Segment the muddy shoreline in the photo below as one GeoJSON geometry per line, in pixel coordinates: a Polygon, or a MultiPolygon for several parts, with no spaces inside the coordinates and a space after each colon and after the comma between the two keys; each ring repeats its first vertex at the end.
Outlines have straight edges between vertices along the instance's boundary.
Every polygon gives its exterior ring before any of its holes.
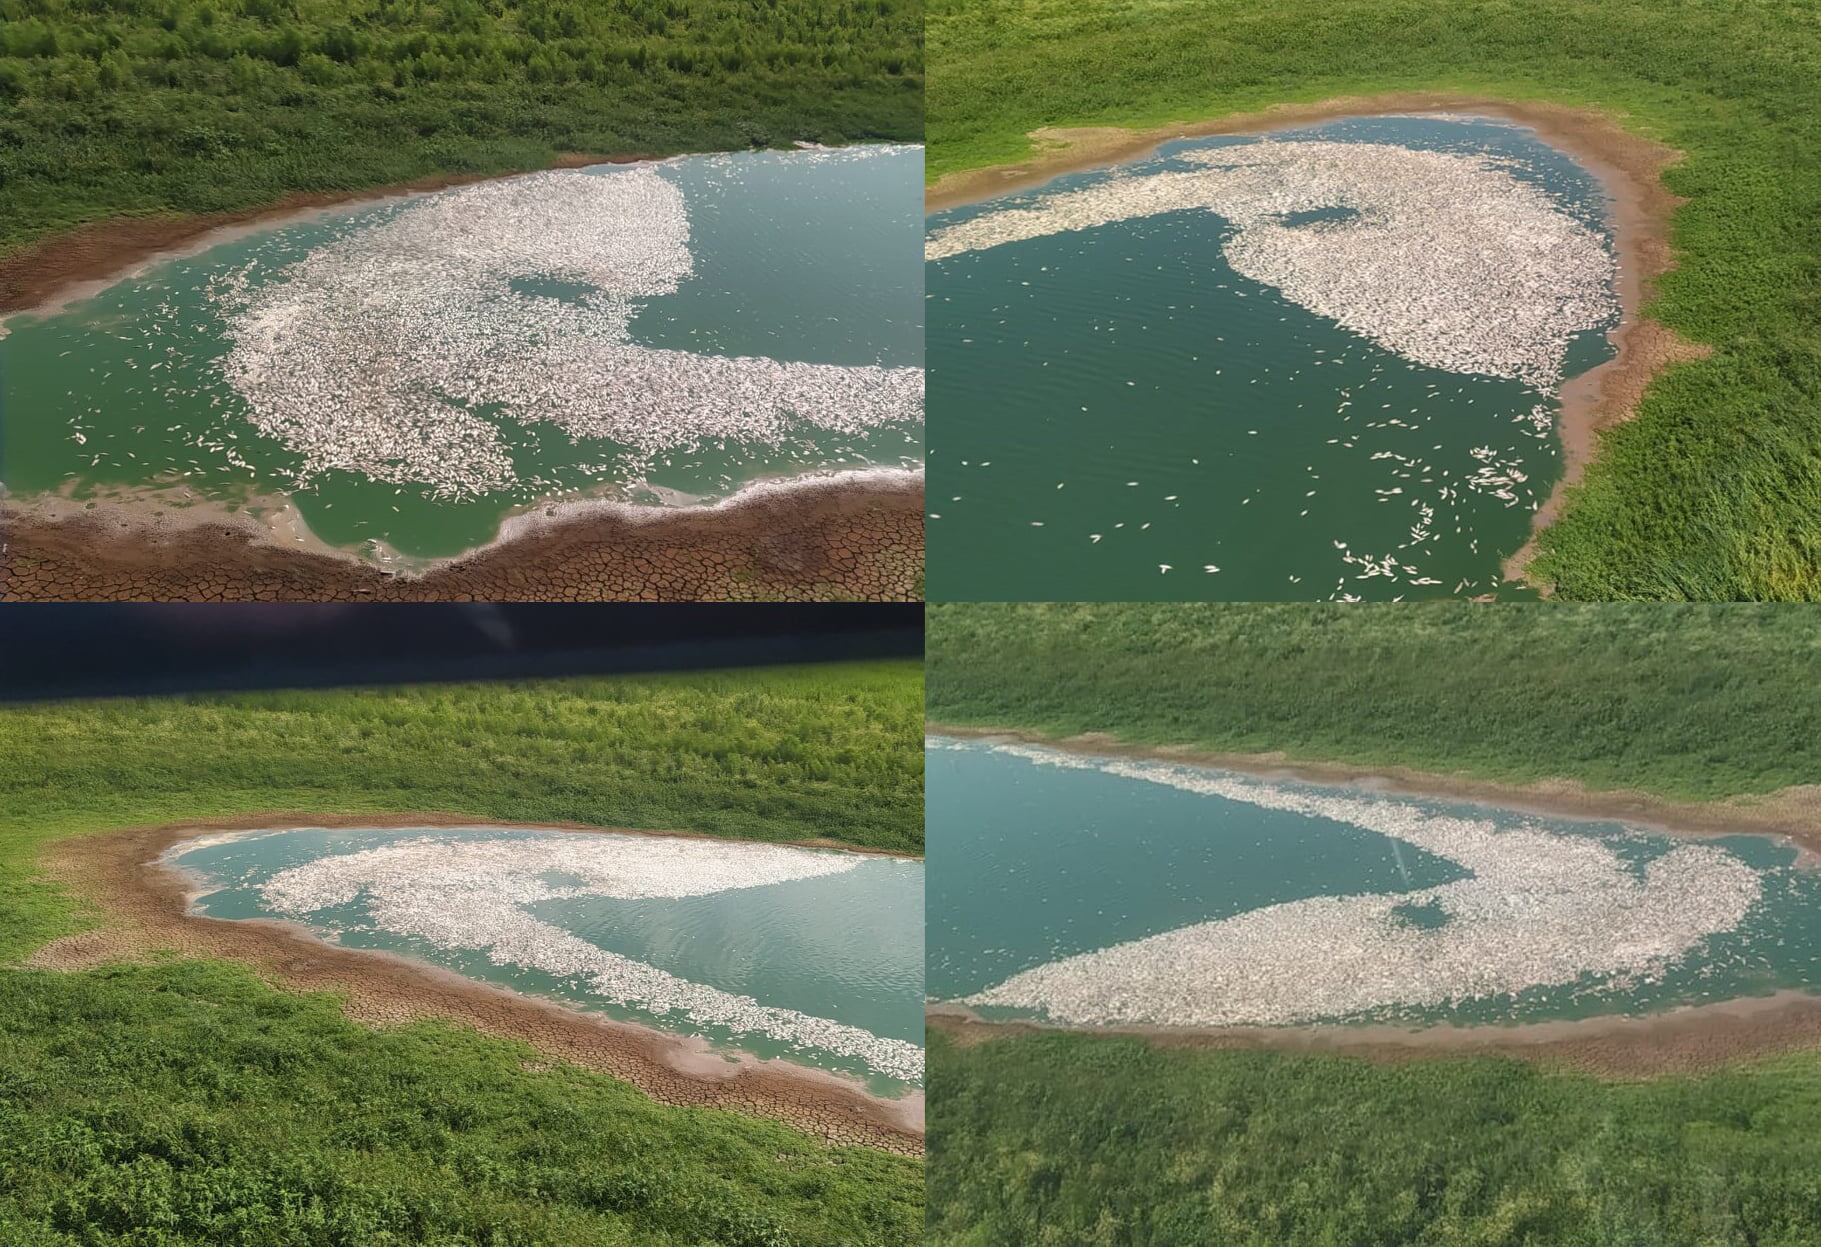
{"type": "Polygon", "coordinates": [[[887,1101],[868,1093],[854,1080],[781,1061],[727,1060],[697,1040],[633,1024],[588,1015],[391,954],[339,948],[287,924],[210,919],[189,913],[193,880],[159,860],[178,843],[208,833],[306,826],[341,827],[513,826],[584,832],[611,830],[574,824],[505,824],[440,812],[409,814],[322,814],[273,812],[75,836],[49,844],[39,860],[48,875],[100,912],[100,927],[45,944],[25,964],[36,968],[78,970],[171,949],[185,956],[225,958],[245,963],[270,982],[292,990],[333,992],[345,997],[345,1012],[357,1021],[384,1026],[434,1018],[529,1044],[546,1056],[610,1074],[665,1104],[719,1107],[777,1119],[836,1144],[857,1144],[920,1156],[923,1149],[922,1095],[887,1101]]]}
{"type": "Polygon", "coordinates": [[[169,515],[109,504],[76,513],[46,514],[27,503],[0,504],[0,601],[516,601],[919,600],[923,559],[923,480],[907,475],[904,479],[855,482],[810,479],[793,487],[759,489],[718,507],[645,508],[641,510],[555,503],[512,520],[502,539],[419,574],[393,571],[347,555],[315,549],[301,536],[295,549],[278,544],[272,528],[248,517],[169,515]]]}
{"type": "Polygon", "coordinates": [[[1384,1064],[1474,1056],[1505,1057],[1617,1079],[1701,1074],[1735,1063],[1821,1048],[1821,996],[1786,991],[1771,995],[1681,1008],[1643,1017],[1622,1015],[1512,1025],[1400,1027],[1388,1025],[1223,1028],[1210,1030],[1155,1027],[1068,1027],[1033,1021],[986,1021],[961,1005],[933,1004],[926,1011],[926,1026],[965,1046],[1001,1038],[1058,1033],[1139,1038],[1161,1047],[1212,1050],[1259,1050],[1357,1057],[1384,1064]]]}
{"type": "Polygon", "coordinates": [[[1446,799],[1541,815],[1584,820],[1627,822],[1671,835],[1699,838],[1738,834],[1779,836],[1790,841],[1809,865],[1821,861],[1821,783],[1787,788],[1765,797],[1709,802],[1678,802],[1635,790],[1593,790],[1576,781],[1556,780],[1520,784],[1420,771],[1404,767],[1293,759],[1285,753],[1226,753],[1190,747],[1134,745],[1097,732],[1060,739],[1017,728],[960,726],[928,722],[925,733],[959,739],[1015,741],[1079,755],[1143,759],[1208,767],[1261,777],[1392,795],[1446,799]]]}
{"type": "MultiPolygon", "coordinates": [[[[1174,139],[1266,132],[1349,116],[1450,112],[1492,116],[1530,128],[1545,141],[1569,153],[1602,182],[1612,202],[1612,223],[1618,255],[1619,324],[1607,335],[1617,351],[1614,358],[1566,382],[1560,394],[1557,428],[1562,455],[1562,476],[1532,518],[1530,539],[1502,563],[1506,580],[1526,581],[1538,534],[1558,516],[1568,491],[1580,482],[1597,450],[1600,431],[1629,419],[1656,373],[1675,363],[1706,357],[1711,348],[1688,341],[1643,314],[1663,273],[1673,267],[1669,222],[1682,201],[1663,185],[1661,173],[1679,160],[1682,153],[1631,133],[1606,114],[1549,103],[1436,92],[1396,92],[1283,106],[1190,123],[1138,130],[1109,127],[1042,128],[1030,135],[1044,149],[1016,163],[948,174],[926,189],[925,212],[935,212],[1042,184],[1062,174],[1100,168],[1147,156],[1163,143],[1174,139]]],[[[1547,595],[1551,585],[1531,583],[1547,595]]]]}

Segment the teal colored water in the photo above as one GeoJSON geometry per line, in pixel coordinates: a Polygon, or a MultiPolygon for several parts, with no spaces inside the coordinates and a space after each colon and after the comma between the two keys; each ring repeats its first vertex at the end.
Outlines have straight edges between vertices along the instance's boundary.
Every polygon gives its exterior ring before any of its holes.
{"type": "MultiPolygon", "coordinates": [[[[883,1075],[863,1050],[834,1051],[819,1044],[818,1019],[841,1024],[897,1046],[922,1044],[923,870],[921,862],[842,855],[853,867],[838,873],[682,897],[625,899],[589,893],[515,903],[503,918],[489,911],[457,916],[458,935],[429,935],[391,906],[396,900],[368,886],[356,897],[302,914],[276,900],[268,887],[287,870],[412,841],[454,849],[482,842],[527,846],[575,841],[564,833],[489,829],[351,830],[298,829],[200,841],[171,859],[202,882],[196,911],[216,918],[303,921],[316,935],[341,946],[407,955],[485,982],[618,1018],[704,1038],[717,1046],[861,1076],[878,1092],[897,1093],[921,1079],[883,1075]],[[697,986],[808,1019],[757,1029],[705,1024],[682,1011],[607,999],[587,974],[560,972],[564,935],[672,977],[675,999],[689,1002],[697,986]]],[[[560,889],[580,882],[557,869],[538,880],[560,889]]],[[[742,1009],[717,996],[710,1004],[738,1015],[742,1009]]],[[[516,894],[517,882],[505,878],[498,891],[516,894]]],[[[615,837],[636,847],[650,838],[615,837]]],[[[451,902],[428,897],[431,909],[451,902]]]]}
{"type": "MultiPolygon", "coordinates": [[[[373,556],[382,545],[412,561],[455,555],[494,539],[505,516],[547,499],[587,496],[651,505],[718,500],[755,481],[840,469],[922,466],[922,424],[907,419],[845,433],[803,424],[780,442],[722,438],[657,458],[647,470],[628,476],[615,466],[631,448],[605,439],[574,438],[557,423],[524,423],[496,407],[463,405],[497,432],[517,478],[509,487],[460,498],[335,467],[299,483],[302,455],[248,423],[248,403],[223,375],[230,343],[220,293],[245,270],[248,290],[285,281],[285,270],[326,245],[394,220],[407,206],[396,201],[344,209],[233,239],[192,257],[166,261],[51,315],[12,317],[0,342],[0,481],[18,499],[56,491],[87,502],[130,499],[176,512],[203,505],[260,513],[287,499],[323,542],[373,556]]],[[[675,159],[651,168],[682,192],[688,215],[691,270],[675,291],[639,302],[629,323],[632,344],[720,357],[753,356],[815,365],[918,367],[922,362],[921,254],[916,205],[921,192],[921,149],[892,146],[863,159],[813,159],[810,154],[765,152],[675,159]]],[[[512,290],[573,304],[594,288],[553,278],[512,280],[512,290]]],[[[618,177],[626,167],[602,165],[588,176],[618,177]]]]}
{"type": "MultiPolygon", "coordinates": [[[[1094,769],[1046,765],[978,743],[935,739],[927,757],[927,836],[932,873],[927,932],[927,990],[934,1001],[961,1000],[1046,963],[1289,902],[1412,893],[1471,877],[1462,865],[1350,823],[1257,805],[1094,769]]],[[[1432,1005],[1386,1004],[1321,1020],[1345,1022],[1513,1023],[1656,1011],[1789,989],[1821,991],[1821,872],[1797,864],[1795,848],[1776,838],[1742,835],[1691,842],[1723,851],[1755,872],[1760,895],[1733,929],[1717,932],[1651,974],[1582,974],[1571,981],[1432,1005]]],[[[1433,815],[1492,820],[1501,830],[1535,826],[1564,837],[1593,838],[1617,855],[1636,878],[1687,840],[1614,823],[1547,818],[1473,805],[1398,797],[1396,802],[1433,815]]],[[[1393,911],[1409,927],[1441,933],[1452,920],[1443,904],[1416,898],[1393,911]]],[[[986,1017],[1044,1017],[1044,1009],[980,1005],[986,1017]]],[[[1341,790],[1272,781],[1272,789],[1321,797],[1341,790]]],[[[1174,767],[1177,775],[1220,776],[1220,772],[1174,767]]]]}
{"type": "MultiPolygon", "coordinates": [[[[929,448],[927,541],[931,598],[946,600],[1364,600],[1526,593],[1501,583],[1500,563],[1527,539],[1532,513],[1560,476],[1554,399],[1519,381],[1414,364],[1234,271],[1221,252],[1232,226],[1213,212],[1175,211],[971,251],[927,264],[927,386],[936,433],[929,448]],[[1394,576],[1368,576],[1344,555],[1403,563],[1394,576]]],[[[1480,119],[1355,118],[1273,135],[1499,156],[1571,217],[1608,237],[1606,195],[1597,178],[1526,129],[1480,119]]],[[[1182,154],[1254,141],[1229,137],[1167,143],[1149,160],[1060,178],[1039,189],[930,216],[932,231],[1066,191],[1183,167],[1182,154]]],[[[1574,341],[1565,370],[1572,377],[1610,357],[1605,326],[1574,341]]]]}

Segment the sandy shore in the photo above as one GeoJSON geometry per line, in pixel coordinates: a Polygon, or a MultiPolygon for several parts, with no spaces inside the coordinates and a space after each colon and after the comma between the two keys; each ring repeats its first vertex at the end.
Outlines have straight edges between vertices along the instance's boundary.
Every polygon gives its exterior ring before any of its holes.
{"type": "MultiPolygon", "coordinates": [[[[60,939],[36,951],[27,965],[72,971],[170,949],[187,956],[229,958],[249,964],[266,979],[289,989],[341,993],[349,1016],[374,1025],[395,1025],[431,1017],[528,1043],[545,1055],[611,1074],[666,1104],[722,1107],[772,1117],[837,1144],[861,1144],[917,1156],[923,1152],[923,1100],[920,1094],[890,1101],[871,1095],[857,1081],[779,1060],[728,1060],[699,1040],[594,1016],[485,984],[401,956],[335,947],[288,923],[209,919],[188,913],[193,879],[161,863],[162,855],[185,840],[212,832],[311,826],[334,827],[511,826],[444,813],[331,815],[274,812],[74,837],[54,842],[40,860],[50,876],[101,912],[99,928],[60,939]]],[[[537,828],[590,832],[605,830],[573,824],[536,824],[537,828]]]]}
{"type": "Polygon", "coordinates": [[[288,507],[292,527],[200,508],[173,511],[104,503],[89,511],[62,501],[0,504],[0,601],[516,601],[917,600],[922,587],[924,482],[918,473],[880,473],[755,487],[718,506],[664,507],[582,502],[550,504],[508,521],[496,542],[423,571],[381,567],[316,543],[288,507]]]}
{"type": "Polygon", "coordinates": [[[1598,432],[1631,417],[1653,376],[1673,363],[1704,357],[1711,348],[1687,341],[1643,314],[1660,278],[1674,263],[1669,241],[1671,216],[1682,201],[1663,186],[1661,173],[1682,157],[1678,151],[1631,133],[1607,114],[1538,101],[1508,101],[1479,96],[1429,92],[1407,92],[1332,99],[1143,130],[1110,127],[1044,128],[1031,133],[1040,150],[1021,162],[953,173],[935,182],[926,192],[926,211],[934,212],[1041,184],[1061,175],[1147,157],[1161,144],[1175,139],[1273,131],[1342,117],[1414,113],[1469,113],[1500,118],[1533,129],[1543,140],[1571,155],[1601,181],[1612,201],[1611,221],[1617,246],[1621,320],[1608,337],[1617,351],[1611,360],[1572,379],[1562,389],[1557,427],[1562,450],[1562,476],[1533,517],[1531,539],[1503,563],[1507,579],[1524,579],[1535,552],[1535,535],[1558,516],[1567,491],[1582,480],[1598,445],[1598,432]]]}
{"type": "MultiPolygon", "coordinates": [[[[1032,1022],[988,1022],[960,1004],[932,1005],[928,1023],[964,1043],[1051,1030],[1134,1035],[1168,1046],[1347,1053],[1386,1061],[1452,1054],[1504,1055],[1574,1067],[1618,1078],[1696,1072],[1732,1061],[1821,1046],[1821,996],[1784,990],[1772,995],[1669,1010],[1639,1018],[1621,1015],[1514,1025],[1235,1027],[1203,1030],[1165,1027],[1075,1028],[1032,1022]]],[[[1821,785],[1788,788],[1766,798],[1708,803],[1673,802],[1635,791],[1595,791],[1571,780],[1517,785],[1396,768],[1295,762],[1282,753],[1238,754],[1166,747],[1131,746],[1099,733],[1058,739],[1020,730],[930,724],[928,733],[962,739],[1017,741],[1088,756],[1127,757],[1200,765],[1270,778],[1396,795],[1441,798],[1574,819],[1619,820],[1673,835],[1699,837],[1742,833],[1786,836],[1812,866],[1821,857],[1821,785]]]]}
{"type": "Polygon", "coordinates": [[[1087,756],[1138,758],[1202,766],[1268,778],[1361,790],[1379,794],[1437,798],[1576,820],[1616,820],[1671,835],[1699,838],[1739,834],[1787,837],[1808,864],[1821,863],[1821,783],[1790,787],[1769,795],[1712,802],[1680,802],[1635,790],[1597,790],[1570,779],[1518,784],[1390,766],[1370,766],[1293,759],[1286,753],[1227,753],[1187,747],[1133,745],[1099,732],[1058,739],[1017,728],[968,727],[927,723],[926,733],[962,739],[1015,741],[1087,756]]]}

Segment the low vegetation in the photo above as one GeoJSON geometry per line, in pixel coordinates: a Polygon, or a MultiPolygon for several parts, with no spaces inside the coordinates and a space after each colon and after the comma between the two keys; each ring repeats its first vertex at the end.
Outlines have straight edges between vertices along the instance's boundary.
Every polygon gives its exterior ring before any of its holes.
{"type": "Polygon", "coordinates": [[[1514,783],[1561,777],[1599,788],[1638,789],[1671,799],[1711,800],[1821,782],[1821,696],[1813,677],[1821,660],[1821,637],[1807,611],[1760,605],[1477,605],[1439,603],[1416,606],[1107,604],[935,605],[928,612],[929,718],[957,725],[1017,727],[1055,736],[1104,731],[1130,743],[1196,746],[1219,752],[1286,752],[1292,759],[1400,766],[1514,783]]]}
{"type": "Polygon", "coordinates": [[[1649,0],[1422,3],[1418,0],[1158,0],[1140,5],[1084,5],[1063,0],[932,0],[929,17],[928,164],[930,176],[1017,159],[1030,151],[1029,130],[1048,125],[1148,126],[1296,102],[1396,90],[1462,91],[1509,99],[1545,99],[1615,114],[1631,129],[1686,153],[1666,181],[1687,202],[1675,216],[1673,241],[1678,263],[1647,311],[1713,355],[1672,369],[1651,385],[1636,419],[1609,432],[1583,485],[1544,536],[1531,576],[1567,599],[1821,599],[1821,303],[1812,295],[1821,279],[1821,111],[1812,104],[1821,40],[1810,6],[1778,0],[1666,5],[1649,0]]]}
{"type": "Polygon", "coordinates": [[[930,1070],[929,1243],[959,1247],[1037,1247],[1044,1244],[1167,1247],[1194,1242],[1256,1247],[1810,1247],[1821,1224],[1821,1059],[1808,1053],[1703,1076],[1620,1084],[1489,1057],[1381,1065],[1344,1057],[1161,1049],[1136,1040],[1058,1035],[1001,1039],[963,1048],[932,1034],[930,1070]]]}
{"type": "Polygon", "coordinates": [[[921,138],[921,8],[912,0],[631,0],[607,5],[560,0],[267,0],[0,0],[0,256],[53,230],[116,215],[229,210],[274,201],[291,192],[349,191],[433,175],[542,167],[559,153],[648,154],[875,138],[921,138]]]}
{"type": "Polygon", "coordinates": [[[832,1149],[774,1123],[725,1111],[664,1107],[614,1080],[571,1068],[542,1066],[531,1049],[435,1024],[376,1031],[347,1021],[332,998],[277,993],[238,967],[191,961],[80,973],[0,970],[0,1241],[12,1247],[615,1247],[772,1247],[918,1243],[922,1232],[922,1170],[917,1161],[861,1148],[832,1149]]]}
{"type": "Polygon", "coordinates": [[[0,1097],[0,1242],[28,1247],[589,1247],[611,1244],[741,1247],[917,1243],[922,1229],[920,1164],[859,1148],[832,1149],[780,1125],[723,1111],[660,1107],[612,1078],[535,1061],[529,1048],[436,1024],[374,1031],[345,1020],[335,999],[277,992],[234,965],[180,960],[63,975],[17,967],[33,947],[94,917],[36,874],[36,854],[51,838],[229,814],[442,811],[510,821],[556,820],[778,840],[828,837],[859,845],[921,851],[921,668],[912,661],[675,675],[71,702],[0,707],[0,961],[0,1097]]]}

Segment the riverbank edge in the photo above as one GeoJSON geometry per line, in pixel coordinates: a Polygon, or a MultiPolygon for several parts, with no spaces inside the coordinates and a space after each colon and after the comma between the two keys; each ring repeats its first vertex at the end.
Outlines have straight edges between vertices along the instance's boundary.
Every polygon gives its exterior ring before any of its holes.
{"type": "Polygon", "coordinates": [[[1821,996],[1786,990],[1768,996],[1689,1006],[1645,1016],[1613,1015],[1571,1020],[1506,1025],[1399,1027],[1390,1025],[1191,1028],[1143,1027],[1075,1027],[1034,1020],[986,1020],[964,1006],[943,1001],[926,1007],[926,1030],[941,1033],[960,1046],[1050,1034],[1137,1039],[1158,1047],[1210,1051],[1266,1051],[1302,1056],[1344,1056],[1387,1065],[1439,1059],[1502,1058],[1619,1081],[1698,1076],[1744,1063],[1795,1053],[1821,1051],[1821,996]]]}
{"type": "MultiPolygon", "coordinates": [[[[210,919],[190,912],[195,881],[162,859],[184,841],[211,833],[279,830],[303,827],[465,827],[623,834],[749,843],[700,833],[598,827],[566,822],[513,823],[442,812],[330,814],[270,811],[63,836],[38,851],[39,868],[100,919],[99,926],[44,943],[18,964],[33,969],[76,971],[168,953],[244,963],[277,988],[340,994],[348,1017],[378,1027],[433,1019],[528,1044],[545,1056],[609,1075],[668,1105],[722,1108],[775,1119],[834,1145],[860,1145],[919,1157],[924,1149],[922,1092],[891,1100],[872,1095],[853,1079],[780,1060],[729,1059],[703,1042],[662,1030],[593,1015],[470,979],[397,954],[340,948],[288,923],[210,919]]],[[[915,860],[917,855],[821,840],[753,841],[915,860]]]]}
{"type": "Polygon", "coordinates": [[[1712,347],[1685,339],[1645,313],[1660,278],[1676,264],[1670,241],[1673,213],[1684,201],[1666,188],[1661,174],[1683,158],[1683,153],[1633,133],[1609,113],[1537,100],[1519,100],[1472,93],[1405,91],[1338,97],[1149,128],[1093,127],[1042,127],[1028,135],[1041,149],[1021,161],[951,172],[926,187],[926,214],[1040,185],[1066,173],[1101,168],[1149,156],[1160,144],[1177,139],[1272,131],[1350,116],[1462,113],[1490,116],[1532,129],[1544,141],[1564,151],[1599,179],[1611,199],[1621,317],[1607,337],[1616,350],[1613,358],[1567,381],[1560,393],[1557,426],[1562,471],[1551,492],[1532,515],[1529,539],[1502,561],[1502,575],[1550,595],[1552,586],[1527,579],[1541,532],[1558,517],[1570,491],[1580,483],[1597,452],[1600,432],[1631,419],[1654,377],[1674,364],[1707,357],[1712,347]]]}

